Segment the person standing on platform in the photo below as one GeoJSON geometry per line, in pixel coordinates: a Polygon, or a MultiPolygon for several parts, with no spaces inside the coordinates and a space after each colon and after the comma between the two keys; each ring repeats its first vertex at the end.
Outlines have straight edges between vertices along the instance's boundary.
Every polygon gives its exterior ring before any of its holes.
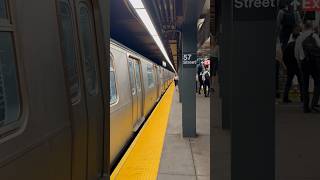
{"type": "Polygon", "coordinates": [[[279,77],[280,65],[282,65],[285,70],[286,68],[286,67],[283,62],[283,53],[281,47],[281,45],[279,39],[277,39],[276,48],[276,58],[275,56],[276,63],[276,95],[275,93],[276,97],[276,98],[280,98],[279,85],[279,77]]]}
{"type": "Polygon", "coordinates": [[[202,79],[203,67],[202,63],[200,63],[197,70],[198,78],[199,82],[199,86],[198,93],[201,94],[201,90],[204,85],[204,81],[202,79]]]}
{"type": "Polygon", "coordinates": [[[196,92],[198,92],[198,85],[199,81],[198,74],[196,74],[196,92]]]}
{"type": "Polygon", "coordinates": [[[303,98],[302,89],[302,78],[300,70],[298,66],[297,59],[295,58],[295,54],[294,50],[297,37],[298,39],[299,34],[299,30],[297,27],[291,36],[288,44],[283,54],[283,60],[287,68],[287,79],[283,96],[283,102],[285,103],[289,103],[293,102],[289,99],[289,92],[292,85],[293,78],[296,76],[298,80],[300,89],[300,95],[301,103],[303,98]]]}
{"type": "MultiPolygon", "coordinates": [[[[316,63],[316,67],[318,74],[319,80],[320,82],[320,59],[319,57],[315,63],[316,63]]],[[[320,36],[319,26],[320,28],[319,23],[315,29],[315,33],[319,36],[320,36]]],[[[320,102],[319,101],[320,99],[316,100],[314,107],[315,106],[316,108],[320,108],[320,104],[319,104],[320,102]]],[[[319,90],[320,92],[320,88],[319,86],[319,90]]],[[[320,87],[320,84],[319,85],[320,87]]]]}
{"type": "Polygon", "coordinates": [[[204,91],[205,97],[208,97],[210,93],[210,71],[208,66],[206,66],[204,71],[202,75],[202,79],[204,83],[204,91]]]}
{"type": "Polygon", "coordinates": [[[289,0],[286,1],[285,7],[279,10],[277,20],[277,26],[279,34],[280,42],[282,47],[281,48],[283,52],[288,43],[290,35],[293,31],[296,26],[301,24],[301,18],[299,12],[294,10],[290,3],[292,2],[289,0]]]}
{"type": "Polygon", "coordinates": [[[295,56],[300,66],[302,72],[303,84],[303,109],[305,113],[309,113],[312,110],[316,112],[320,112],[317,108],[317,104],[319,100],[320,90],[320,79],[318,70],[316,66],[316,62],[319,61],[320,55],[320,39],[318,35],[314,33],[313,28],[313,24],[311,20],[306,20],[304,24],[304,30],[296,40],[295,51],[295,56]],[[309,91],[309,87],[310,75],[314,81],[314,85],[313,96],[311,104],[311,110],[309,104],[310,98],[309,91]]]}
{"type": "Polygon", "coordinates": [[[179,86],[178,85],[179,78],[177,74],[176,74],[174,78],[175,87],[179,86]]]}

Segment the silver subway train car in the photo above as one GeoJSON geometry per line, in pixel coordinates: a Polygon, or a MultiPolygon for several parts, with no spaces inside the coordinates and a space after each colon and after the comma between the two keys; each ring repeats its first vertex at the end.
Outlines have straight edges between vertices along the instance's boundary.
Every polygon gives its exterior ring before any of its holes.
{"type": "Polygon", "coordinates": [[[111,42],[111,68],[109,74],[108,63],[109,56],[107,53],[105,31],[105,16],[108,12],[105,0],[0,0],[0,180],[16,180],[20,179],[35,180],[87,180],[106,179],[109,171],[109,156],[115,157],[127,142],[129,138],[168,86],[172,74],[143,57],[121,46],[111,42]],[[108,125],[111,125],[111,135],[112,150],[106,149],[109,138],[108,125]],[[110,102],[108,102],[109,90],[114,90],[110,102]],[[111,105],[111,124],[108,120],[109,111],[111,105]],[[140,72],[141,82],[135,76],[140,72]],[[137,83],[137,87],[129,82],[137,83]],[[113,75],[110,80],[106,77],[113,75]],[[110,81],[111,88],[107,87],[110,81]]]}
{"type": "Polygon", "coordinates": [[[110,43],[110,116],[110,162],[113,163],[130,139],[134,133],[141,125],[145,120],[147,116],[152,110],[171,83],[174,77],[174,73],[154,63],[148,59],[124,46],[117,42],[112,40],[110,43]]]}

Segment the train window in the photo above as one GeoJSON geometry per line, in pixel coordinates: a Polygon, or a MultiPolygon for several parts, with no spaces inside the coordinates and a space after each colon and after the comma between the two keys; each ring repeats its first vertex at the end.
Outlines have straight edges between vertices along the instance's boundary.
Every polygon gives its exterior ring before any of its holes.
{"type": "Polygon", "coordinates": [[[7,19],[8,17],[7,13],[7,9],[6,0],[0,0],[0,18],[3,19],[7,19]]]}
{"type": "Polygon", "coordinates": [[[135,65],[136,76],[137,90],[139,92],[141,92],[141,80],[140,77],[141,79],[140,72],[140,65],[141,64],[137,63],[135,65]]]}
{"type": "Polygon", "coordinates": [[[153,67],[149,65],[147,66],[147,70],[148,84],[149,89],[150,88],[154,87],[154,80],[153,67]]]}
{"type": "Polygon", "coordinates": [[[90,95],[95,95],[97,92],[97,69],[95,60],[96,54],[94,47],[95,47],[94,36],[93,23],[91,18],[90,10],[87,4],[84,3],[80,3],[80,24],[79,22],[80,30],[80,34],[82,43],[83,59],[83,63],[85,76],[86,86],[88,90],[90,95]]]}
{"type": "Polygon", "coordinates": [[[20,101],[17,72],[15,61],[16,61],[14,45],[12,32],[0,32],[0,90],[0,127],[6,126],[17,121],[20,113],[20,101]]]}
{"type": "Polygon", "coordinates": [[[135,80],[134,75],[135,77],[134,72],[134,66],[132,61],[130,59],[129,61],[129,68],[130,80],[132,91],[132,95],[135,95],[136,93],[135,80]]]}
{"type": "Polygon", "coordinates": [[[116,85],[115,71],[113,63],[113,58],[114,57],[110,56],[110,104],[113,104],[117,102],[118,98],[116,86],[116,85]]]}
{"type": "Polygon", "coordinates": [[[71,98],[71,102],[74,104],[77,102],[79,102],[81,97],[80,92],[80,86],[79,75],[78,73],[76,59],[77,59],[75,47],[74,26],[73,18],[72,17],[70,6],[67,0],[60,0],[59,3],[59,11],[58,13],[60,18],[61,40],[63,55],[65,61],[67,74],[68,76],[69,89],[71,98]]]}

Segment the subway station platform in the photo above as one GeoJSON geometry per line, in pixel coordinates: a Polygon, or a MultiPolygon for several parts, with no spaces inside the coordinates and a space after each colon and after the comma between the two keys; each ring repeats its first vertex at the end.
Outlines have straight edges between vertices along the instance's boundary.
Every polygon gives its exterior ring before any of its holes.
{"type": "MultiPolygon", "coordinates": [[[[275,164],[276,175],[275,180],[320,180],[319,161],[320,163],[320,146],[319,142],[320,132],[319,130],[320,126],[320,115],[315,113],[309,114],[304,114],[300,103],[285,104],[280,103],[276,105],[276,119],[275,123],[276,129],[276,147],[275,151],[276,155],[276,166],[275,164]]],[[[231,180],[231,150],[230,152],[231,136],[230,131],[219,128],[213,128],[212,133],[213,143],[212,147],[214,147],[212,156],[213,162],[212,160],[213,171],[212,175],[213,179],[226,180],[231,180]]]]}
{"type": "Polygon", "coordinates": [[[319,161],[320,163],[320,145],[319,141],[320,133],[320,114],[314,113],[306,114],[302,112],[302,105],[296,102],[291,104],[285,104],[281,103],[276,105],[276,176],[276,180],[320,180],[319,161]]]}
{"type": "Polygon", "coordinates": [[[172,82],[167,91],[163,96],[138,134],[120,161],[115,169],[112,173],[110,179],[113,180],[126,180],[137,179],[152,180],[156,179],[160,161],[162,148],[164,140],[172,100],[174,92],[174,85],[172,82]]]}
{"type": "MultiPolygon", "coordinates": [[[[320,133],[319,129],[320,127],[320,114],[314,113],[306,114],[302,112],[302,106],[297,97],[292,104],[284,104],[279,100],[275,106],[275,117],[276,115],[275,124],[275,172],[276,170],[275,180],[320,180],[319,161],[320,163],[320,146],[319,141],[320,133]]],[[[213,179],[226,180],[231,180],[231,132],[228,130],[223,130],[220,126],[219,121],[215,118],[213,118],[212,140],[213,154],[211,154],[213,170],[211,175],[213,179]]],[[[210,106],[221,107],[221,104],[216,92],[213,98],[217,100],[210,106]]],[[[216,107],[212,113],[219,114],[216,107]]],[[[220,90],[217,87],[216,90],[220,90]]]]}
{"type": "Polygon", "coordinates": [[[163,180],[177,180],[181,179],[186,180],[190,179],[209,180],[210,178],[210,114],[210,98],[205,98],[204,95],[197,95],[197,138],[182,138],[182,108],[179,99],[179,93],[176,87],[172,83],[170,87],[162,98],[137,136],[111,175],[111,180],[120,180],[141,179],[152,180],[156,179],[163,180]]]}
{"type": "Polygon", "coordinates": [[[182,107],[179,101],[179,91],[175,90],[167,129],[166,136],[161,159],[158,180],[210,180],[210,107],[210,98],[197,94],[196,100],[197,128],[197,138],[182,138],[182,107]]]}

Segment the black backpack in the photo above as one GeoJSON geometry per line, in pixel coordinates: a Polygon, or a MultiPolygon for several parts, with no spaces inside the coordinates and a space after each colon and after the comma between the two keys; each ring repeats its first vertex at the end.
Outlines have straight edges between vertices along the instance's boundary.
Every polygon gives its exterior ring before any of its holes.
{"type": "Polygon", "coordinates": [[[198,74],[200,74],[203,70],[201,63],[198,67],[198,74]]]}
{"type": "Polygon", "coordinates": [[[208,80],[210,79],[209,73],[207,72],[205,72],[205,79],[208,80]]]}
{"type": "Polygon", "coordinates": [[[305,55],[307,59],[308,60],[316,58],[319,58],[320,56],[320,49],[317,45],[316,41],[313,36],[313,33],[311,33],[302,43],[302,45],[305,55]]]}

